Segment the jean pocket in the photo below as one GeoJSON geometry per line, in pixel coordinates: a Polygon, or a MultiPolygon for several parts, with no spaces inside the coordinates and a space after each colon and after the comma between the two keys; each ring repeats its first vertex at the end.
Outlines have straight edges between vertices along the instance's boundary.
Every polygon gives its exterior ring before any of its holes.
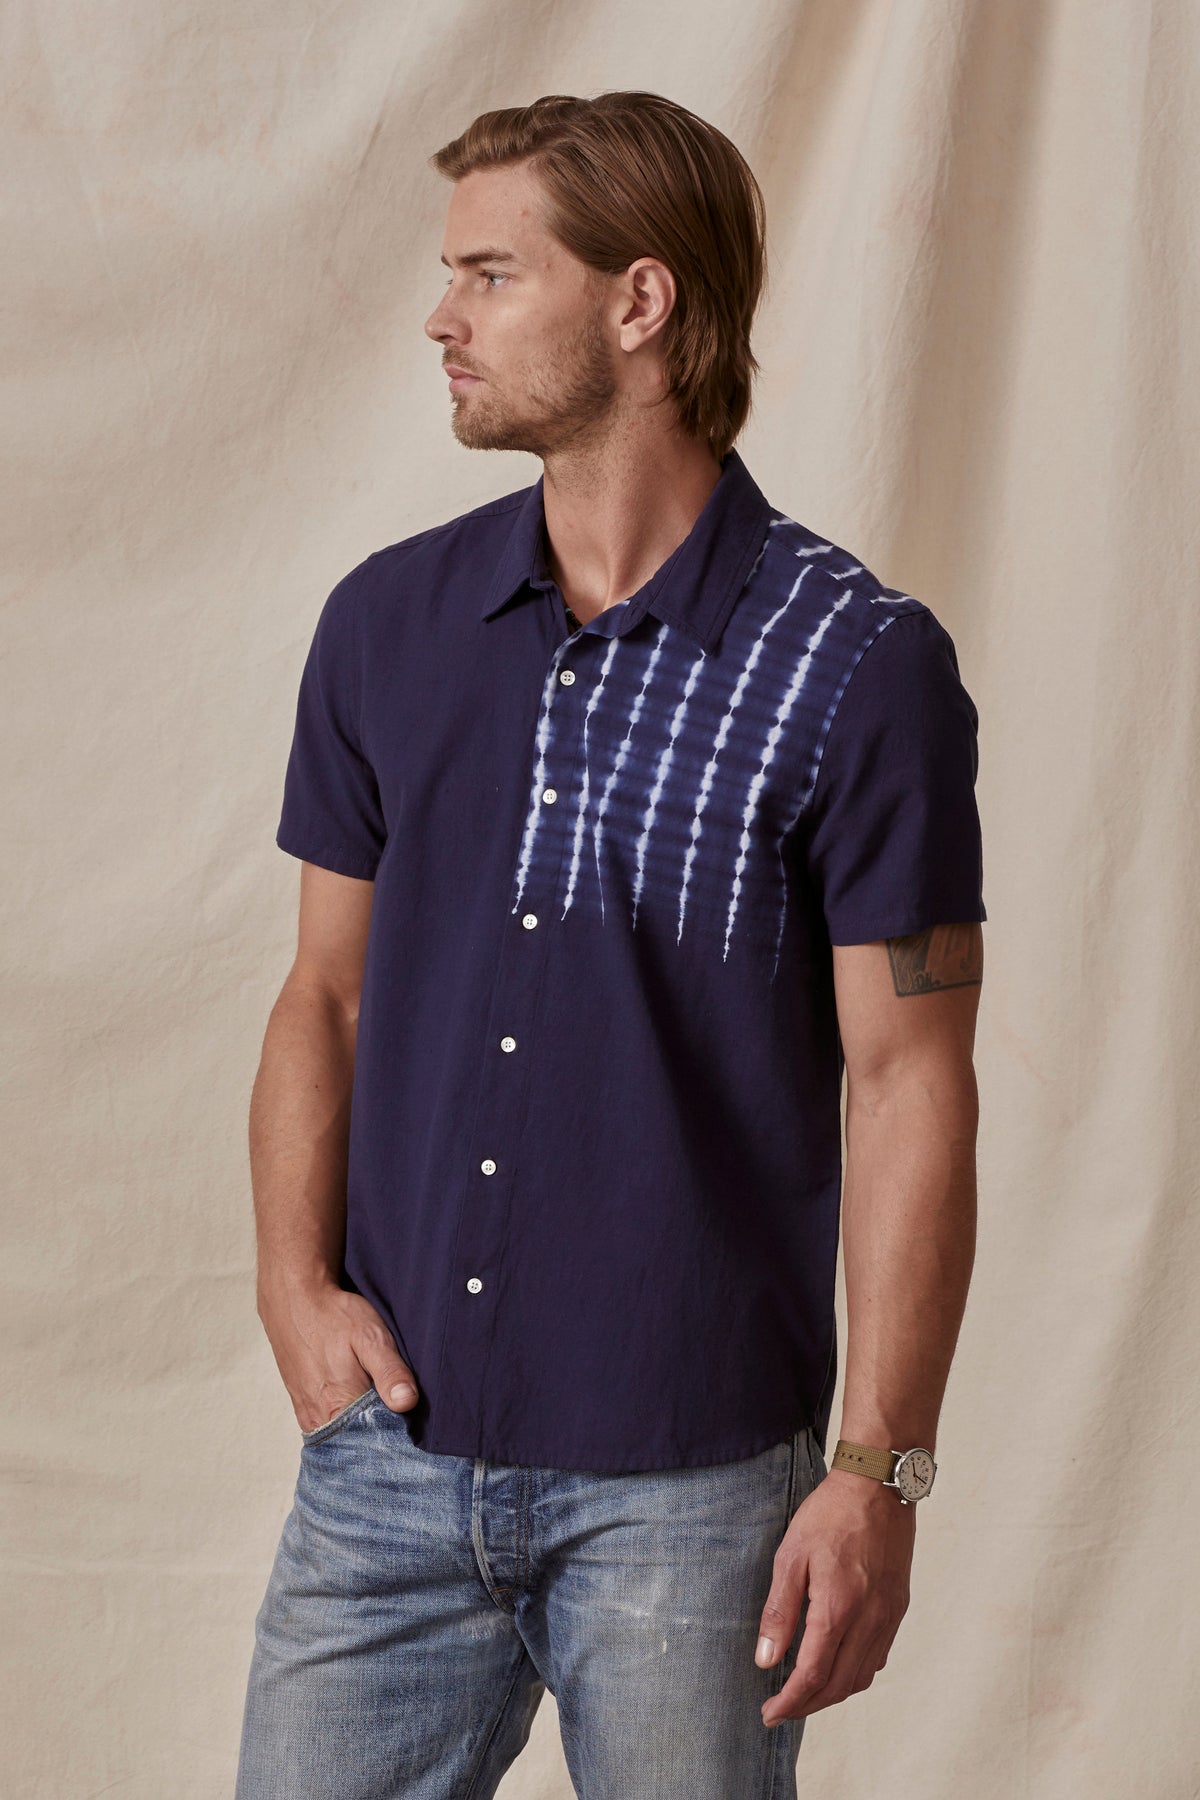
{"type": "Polygon", "coordinates": [[[817,1487],[829,1472],[814,1430],[811,1426],[807,1430],[806,1437],[811,1475],[812,1487],[817,1487]]]}
{"type": "Polygon", "coordinates": [[[796,1432],[792,1440],[792,1482],[789,1497],[789,1519],[824,1477],[826,1471],[819,1446],[811,1426],[804,1426],[796,1432]]]}
{"type": "Polygon", "coordinates": [[[361,1415],[378,1396],[373,1384],[367,1391],[348,1404],[323,1425],[301,1434],[303,1447],[314,1444],[334,1434],[353,1419],[361,1415]]]}

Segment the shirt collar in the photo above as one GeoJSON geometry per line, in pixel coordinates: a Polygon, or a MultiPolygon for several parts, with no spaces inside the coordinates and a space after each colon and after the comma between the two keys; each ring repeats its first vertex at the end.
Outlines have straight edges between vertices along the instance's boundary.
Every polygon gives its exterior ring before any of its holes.
{"type": "MultiPolygon", "coordinates": [[[[622,607],[622,630],[632,628],[647,611],[681,630],[706,651],[713,650],[760,551],[773,510],[736,450],[731,448],[723,460],[719,479],[686,538],[647,583],[622,607]]],[[[481,617],[486,620],[499,613],[525,585],[545,591],[552,584],[544,549],[543,476],[529,489],[515,517],[488,591],[481,617]]]]}

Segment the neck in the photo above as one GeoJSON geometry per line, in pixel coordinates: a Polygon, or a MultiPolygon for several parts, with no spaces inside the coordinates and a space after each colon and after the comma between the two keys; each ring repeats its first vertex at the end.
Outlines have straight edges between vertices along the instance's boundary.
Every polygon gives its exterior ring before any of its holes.
{"type": "Polygon", "coordinates": [[[565,469],[560,461],[546,462],[543,489],[548,566],[567,604],[581,622],[636,593],[686,539],[721,476],[721,466],[708,445],[674,435],[656,443],[653,456],[638,455],[636,444],[627,444],[621,456],[590,460],[586,468],[578,459],[565,469]]]}

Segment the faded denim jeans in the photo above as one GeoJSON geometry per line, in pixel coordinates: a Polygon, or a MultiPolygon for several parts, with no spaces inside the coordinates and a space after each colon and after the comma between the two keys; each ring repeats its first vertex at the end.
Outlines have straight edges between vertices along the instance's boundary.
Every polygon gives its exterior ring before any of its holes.
{"type": "Polygon", "coordinates": [[[522,1749],[546,1687],[556,1698],[562,1744],[575,1792],[583,1800],[792,1800],[804,1718],[765,1727],[759,1711],[794,1669],[805,1612],[786,1656],[768,1671],[754,1662],[761,1611],[770,1590],[774,1554],[796,1509],[827,1471],[809,1427],[750,1459],[711,1466],[628,1473],[519,1466],[422,1451],[373,1387],[323,1427],[304,1435],[295,1495],[259,1614],[244,1715],[236,1800],[487,1800],[522,1749]]]}

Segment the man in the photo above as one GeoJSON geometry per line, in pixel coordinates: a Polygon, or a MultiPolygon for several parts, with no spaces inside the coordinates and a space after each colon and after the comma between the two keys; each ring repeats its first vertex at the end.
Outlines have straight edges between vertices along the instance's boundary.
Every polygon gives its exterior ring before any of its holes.
{"type": "Polygon", "coordinates": [[[917,1508],[933,1479],[936,1426],[974,1260],[976,1095],[972,1058],[982,964],[976,725],[951,641],[930,610],[767,502],[732,445],[750,407],[749,330],[763,275],[761,195],[729,140],[662,97],[634,92],[486,114],[433,160],[454,181],[444,235],[445,292],[425,327],[450,379],[453,432],[466,447],[531,451],[544,463],[539,483],[369,555],[325,601],[302,680],[277,842],[302,862],[298,951],[267,1030],[250,1119],[261,1316],[304,1436],[296,1494],[260,1615],[242,1738],[239,1800],[491,1795],[520,1750],[545,1687],[555,1693],[570,1776],[585,1800],[754,1800],[790,1796],[805,1717],[871,1685],[907,1608],[917,1508]],[[823,1462],[836,1373],[833,1293],[841,1208],[849,1336],[839,1451],[823,1462]],[[842,1197],[840,1093],[847,1073],[847,1174],[842,1197]]]}

